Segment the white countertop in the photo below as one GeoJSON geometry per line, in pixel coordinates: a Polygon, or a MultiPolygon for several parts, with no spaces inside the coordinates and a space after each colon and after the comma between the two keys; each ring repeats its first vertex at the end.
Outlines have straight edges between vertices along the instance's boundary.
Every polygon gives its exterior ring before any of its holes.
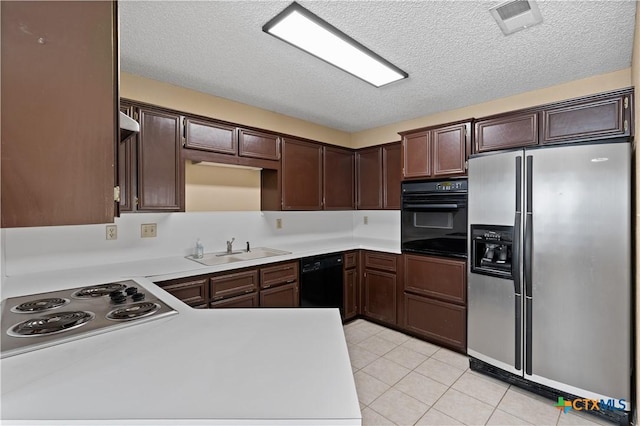
{"type": "Polygon", "coordinates": [[[2,298],[75,287],[134,277],[145,288],[179,311],[177,315],[7,358],[0,361],[2,391],[1,414],[3,424],[289,424],[361,425],[361,415],[339,312],[335,309],[262,309],[194,310],[154,285],[154,281],[215,272],[327,253],[363,249],[400,253],[399,244],[393,241],[340,239],[314,242],[274,248],[291,252],[291,254],[209,267],[181,257],[173,257],[9,277],[4,280],[2,298]]]}

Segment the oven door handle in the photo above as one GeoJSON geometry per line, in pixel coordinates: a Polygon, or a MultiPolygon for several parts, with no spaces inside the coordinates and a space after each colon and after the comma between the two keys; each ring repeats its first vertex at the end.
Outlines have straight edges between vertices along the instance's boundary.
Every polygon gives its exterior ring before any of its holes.
{"type": "Polygon", "coordinates": [[[403,204],[403,209],[414,210],[441,210],[445,209],[452,210],[456,210],[464,206],[459,204],[453,203],[425,203],[423,204],[403,204]]]}

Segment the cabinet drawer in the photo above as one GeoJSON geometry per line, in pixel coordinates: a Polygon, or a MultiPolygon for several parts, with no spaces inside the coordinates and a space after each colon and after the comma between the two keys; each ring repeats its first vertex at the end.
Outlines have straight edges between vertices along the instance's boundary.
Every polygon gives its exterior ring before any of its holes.
{"type": "Polygon", "coordinates": [[[630,98],[626,96],[618,96],[614,98],[595,101],[576,103],[572,105],[551,109],[543,111],[542,121],[543,127],[543,138],[542,143],[546,144],[577,140],[585,140],[601,138],[629,136],[631,129],[628,115],[630,98]]]}
{"type": "Polygon", "coordinates": [[[463,305],[466,303],[466,262],[433,257],[410,255],[404,254],[404,290],[410,292],[419,294],[463,305]]]}
{"type": "Polygon", "coordinates": [[[266,289],[260,291],[260,307],[280,308],[295,307],[299,307],[299,300],[298,281],[273,288],[266,289]]]}
{"type": "Polygon", "coordinates": [[[435,342],[444,344],[466,353],[466,308],[460,306],[423,297],[405,293],[404,299],[405,305],[404,321],[406,329],[414,332],[426,337],[435,342]]]}
{"type": "Polygon", "coordinates": [[[357,253],[356,251],[353,251],[349,252],[345,252],[344,255],[344,269],[349,269],[357,267],[357,253]]]}
{"type": "Polygon", "coordinates": [[[280,160],[280,138],[276,135],[254,131],[244,129],[240,129],[238,135],[238,151],[240,156],[245,157],[256,158],[270,160],[280,160]]]}
{"type": "Polygon", "coordinates": [[[245,271],[222,275],[210,278],[212,300],[215,301],[228,297],[244,293],[250,293],[255,291],[258,286],[258,274],[257,270],[249,270],[245,271]]]}
{"type": "Polygon", "coordinates": [[[237,296],[211,303],[211,308],[251,308],[258,307],[258,293],[256,292],[254,293],[237,296]]]}
{"type": "Polygon", "coordinates": [[[387,271],[396,272],[397,268],[397,259],[396,255],[384,253],[376,252],[371,252],[367,251],[364,255],[364,264],[365,268],[375,269],[387,271]]]}
{"type": "Polygon", "coordinates": [[[261,268],[260,273],[260,288],[269,288],[280,284],[291,283],[298,280],[298,261],[294,262],[289,262],[265,268],[261,268]]]}
{"type": "Polygon", "coordinates": [[[533,112],[477,121],[475,125],[475,132],[477,144],[476,151],[481,152],[534,145],[538,144],[538,113],[533,112]]]}
{"type": "MultiPolygon", "coordinates": [[[[205,304],[205,308],[208,301],[208,277],[195,277],[188,280],[177,280],[167,281],[163,283],[157,283],[160,287],[185,303],[192,306],[205,304]]],[[[201,306],[195,306],[199,308],[201,306]]]]}

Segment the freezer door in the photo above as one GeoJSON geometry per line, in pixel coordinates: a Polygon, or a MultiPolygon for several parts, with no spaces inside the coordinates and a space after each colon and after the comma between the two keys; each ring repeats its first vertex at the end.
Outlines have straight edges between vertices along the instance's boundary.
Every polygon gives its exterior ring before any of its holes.
{"type": "Polygon", "coordinates": [[[530,191],[532,206],[532,227],[528,229],[532,252],[531,288],[527,289],[527,317],[531,317],[529,328],[531,345],[525,349],[531,361],[531,370],[525,377],[541,383],[582,395],[598,395],[630,401],[631,258],[630,145],[625,143],[612,144],[578,145],[526,151],[532,162],[530,191]]]}
{"type": "MultiPolygon", "coordinates": [[[[502,369],[517,374],[521,374],[522,299],[519,289],[519,283],[521,276],[521,268],[517,266],[516,281],[473,273],[471,273],[471,255],[468,264],[468,306],[467,329],[468,354],[502,369]]],[[[520,240],[521,227],[515,226],[520,213],[522,187],[523,151],[515,151],[472,158],[469,162],[469,180],[468,212],[469,234],[471,225],[498,225],[515,227],[514,244],[520,240]]],[[[472,252],[469,245],[468,253],[472,252]]]]}

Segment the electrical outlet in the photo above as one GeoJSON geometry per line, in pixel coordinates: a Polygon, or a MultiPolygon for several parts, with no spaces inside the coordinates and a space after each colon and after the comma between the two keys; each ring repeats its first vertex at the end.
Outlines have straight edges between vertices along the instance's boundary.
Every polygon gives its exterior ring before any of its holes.
{"type": "Polygon", "coordinates": [[[367,225],[368,225],[369,220],[368,216],[364,216],[363,219],[364,224],[367,225]]]}
{"type": "Polygon", "coordinates": [[[282,220],[281,218],[277,218],[276,221],[276,229],[282,229],[282,220]]]}
{"type": "Polygon", "coordinates": [[[141,227],[141,237],[144,238],[153,238],[157,236],[157,224],[155,223],[151,223],[149,224],[142,224],[141,227]]]}
{"type": "Polygon", "coordinates": [[[113,224],[115,225],[106,225],[106,240],[116,240],[117,238],[117,225],[113,224]]]}

